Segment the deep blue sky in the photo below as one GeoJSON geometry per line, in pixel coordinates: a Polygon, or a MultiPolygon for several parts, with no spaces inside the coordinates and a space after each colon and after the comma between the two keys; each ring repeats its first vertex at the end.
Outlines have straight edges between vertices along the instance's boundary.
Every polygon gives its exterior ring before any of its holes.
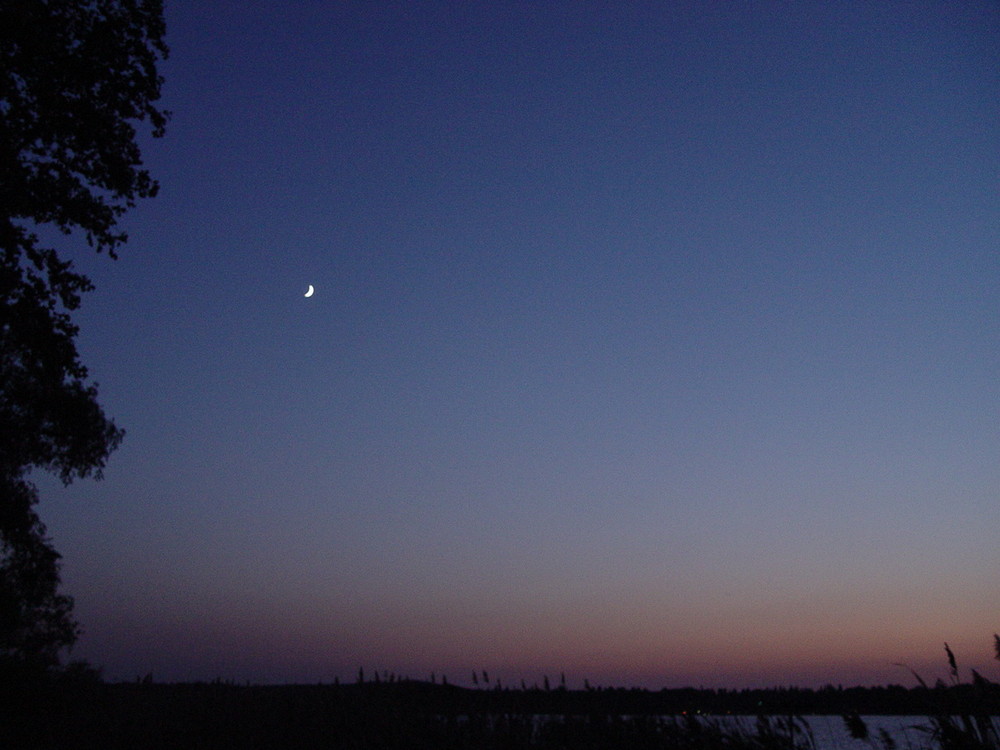
{"type": "Polygon", "coordinates": [[[107,677],[309,681],[353,678],[358,666],[463,683],[474,668],[530,683],[563,670],[572,684],[725,685],[908,682],[899,660],[940,673],[945,639],[967,665],[989,666],[1000,570],[1000,9],[992,2],[536,3],[220,2],[168,3],[164,103],[174,114],[165,140],[144,140],[144,154],[163,191],[127,217],[131,240],[118,262],[77,252],[77,263],[98,285],[79,313],[81,353],[126,438],[99,483],[45,484],[41,512],[64,559],[64,577],[86,631],[74,655],[105,665],[107,677]]]}

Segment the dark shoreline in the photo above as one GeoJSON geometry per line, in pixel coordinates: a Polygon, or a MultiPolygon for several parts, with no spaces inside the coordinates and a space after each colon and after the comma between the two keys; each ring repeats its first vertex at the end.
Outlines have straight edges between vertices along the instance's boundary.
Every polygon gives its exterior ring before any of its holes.
{"type": "Polygon", "coordinates": [[[161,683],[106,683],[103,688],[111,694],[129,695],[186,694],[191,698],[241,694],[264,702],[290,699],[321,702],[333,698],[350,702],[388,702],[410,709],[440,714],[521,713],[544,715],[566,714],[673,715],[693,714],[758,716],[817,715],[926,715],[952,703],[957,708],[985,701],[994,708],[993,715],[1000,715],[1000,689],[995,686],[984,695],[982,687],[970,684],[907,687],[896,685],[869,687],[826,686],[818,689],[790,687],[746,689],[665,688],[660,690],[598,687],[585,690],[522,688],[470,688],[412,680],[400,680],[391,682],[303,685],[243,685],[230,682],[161,683]]]}
{"type": "MultiPolygon", "coordinates": [[[[943,710],[959,714],[976,704],[979,715],[1000,716],[1000,685],[961,685],[905,688],[901,686],[750,689],[746,690],[593,688],[589,690],[469,688],[407,680],[353,684],[289,685],[239,685],[227,682],[162,684],[149,681],[106,683],[94,678],[6,686],[0,711],[0,744],[4,747],[62,748],[271,747],[392,748],[544,748],[685,747],[692,734],[712,733],[713,716],[745,716],[756,732],[770,723],[772,735],[798,726],[791,717],[826,715],[930,715],[943,710]]],[[[743,747],[728,738],[724,747],[743,747]]],[[[747,747],[763,747],[757,739],[747,747]]]]}

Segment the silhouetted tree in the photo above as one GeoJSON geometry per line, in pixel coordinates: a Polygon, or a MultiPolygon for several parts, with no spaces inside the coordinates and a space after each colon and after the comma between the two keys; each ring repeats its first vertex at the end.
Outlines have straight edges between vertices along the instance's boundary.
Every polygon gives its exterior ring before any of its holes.
{"type": "Polygon", "coordinates": [[[73,643],[78,634],[69,597],[58,594],[59,560],[35,511],[37,489],[26,477],[33,468],[52,471],[65,483],[92,475],[96,477],[124,434],[103,412],[74,345],[78,329],[69,318],[92,283],[37,236],[40,229],[53,228],[113,257],[128,237],[118,226],[118,218],[140,198],[155,196],[157,184],[142,167],[134,123],[148,122],[154,136],[162,136],[168,113],[154,107],[162,86],[156,63],[166,56],[162,0],[10,0],[0,3],[0,556],[0,660],[55,663],[59,650],[73,643]]]}
{"type": "Polygon", "coordinates": [[[26,666],[45,668],[58,662],[58,652],[75,641],[79,629],[71,617],[72,599],[57,593],[59,556],[44,537],[44,528],[33,512],[29,512],[31,525],[23,529],[20,524],[12,532],[3,534],[3,555],[0,559],[0,656],[9,669],[13,661],[26,666]]]}

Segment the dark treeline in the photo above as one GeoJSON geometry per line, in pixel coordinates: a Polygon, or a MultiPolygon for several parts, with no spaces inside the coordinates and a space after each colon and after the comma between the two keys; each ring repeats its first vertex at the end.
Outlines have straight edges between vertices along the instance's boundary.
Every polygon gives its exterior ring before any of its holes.
{"type": "MultiPolygon", "coordinates": [[[[436,710],[447,710],[452,707],[461,712],[490,711],[515,711],[539,714],[588,713],[668,715],[688,713],[749,715],[841,715],[848,713],[875,715],[920,715],[948,702],[967,706],[971,692],[982,692],[970,684],[930,687],[919,686],[911,688],[895,685],[872,687],[854,687],[828,686],[818,689],[791,687],[777,687],[761,689],[709,689],[687,688],[653,690],[634,688],[594,688],[586,690],[550,689],[485,689],[475,690],[406,682],[394,686],[400,695],[426,704],[436,710]]],[[[1000,692],[993,686],[993,698],[1000,714],[1000,692]]],[[[363,687],[391,689],[392,685],[363,687]]]]}
{"type": "Polygon", "coordinates": [[[993,683],[905,687],[900,685],[868,687],[825,686],[821,688],[779,687],[748,689],[669,688],[659,689],[599,687],[584,690],[495,687],[473,689],[409,679],[355,684],[275,685],[250,685],[218,680],[210,683],[155,683],[148,678],[134,682],[105,683],[95,679],[83,684],[69,680],[62,689],[53,683],[42,689],[48,695],[68,694],[114,705],[140,703],[168,704],[203,701],[221,705],[262,703],[270,705],[288,700],[317,704],[334,702],[388,704],[441,714],[463,714],[484,713],[678,715],[684,714],[739,715],[922,715],[947,705],[966,706],[971,702],[992,707],[990,713],[1000,715],[1000,685],[993,683]]]}
{"type": "Polygon", "coordinates": [[[899,685],[868,687],[826,686],[822,688],[777,687],[758,689],[665,688],[660,690],[602,687],[574,690],[563,687],[548,689],[483,688],[473,689],[409,680],[390,682],[345,685],[253,688],[259,690],[333,690],[343,695],[389,698],[409,706],[437,713],[484,713],[574,714],[671,715],[689,714],[740,715],[841,715],[853,713],[865,715],[921,715],[946,705],[967,706],[974,697],[977,702],[987,700],[1000,715],[1000,687],[991,683],[984,687],[968,684],[906,687],[899,685]]]}
{"type": "Polygon", "coordinates": [[[543,726],[597,737],[609,732],[607,746],[645,736],[661,738],[694,717],[729,715],[785,717],[793,715],[921,715],[975,704],[988,715],[1000,715],[1000,686],[991,683],[907,688],[903,686],[746,689],[742,690],[593,688],[588,690],[483,688],[473,689],[421,681],[401,680],[345,684],[258,686],[222,682],[161,684],[146,680],[129,683],[106,683],[95,678],[57,681],[5,691],[0,712],[0,731],[6,735],[5,747],[318,747],[413,747],[414,738],[425,738],[428,747],[539,747],[539,724],[532,717],[549,717],[543,726]]]}

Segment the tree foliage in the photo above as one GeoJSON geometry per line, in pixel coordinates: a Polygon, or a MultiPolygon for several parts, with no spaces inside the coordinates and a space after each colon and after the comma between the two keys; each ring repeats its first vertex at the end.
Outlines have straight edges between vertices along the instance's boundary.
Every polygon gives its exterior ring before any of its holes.
{"type": "Polygon", "coordinates": [[[156,107],[162,81],[156,66],[166,55],[162,0],[4,0],[0,5],[0,552],[0,657],[51,660],[59,649],[73,643],[79,630],[71,618],[72,600],[58,593],[58,558],[35,511],[37,490],[27,477],[32,469],[51,471],[67,484],[75,478],[97,476],[124,433],[104,414],[75,346],[76,327],[70,315],[93,285],[39,235],[47,227],[114,257],[127,238],[117,221],[138,199],[155,196],[158,187],[142,164],[135,125],[145,123],[156,138],[163,135],[168,113],[156,107]]]}

